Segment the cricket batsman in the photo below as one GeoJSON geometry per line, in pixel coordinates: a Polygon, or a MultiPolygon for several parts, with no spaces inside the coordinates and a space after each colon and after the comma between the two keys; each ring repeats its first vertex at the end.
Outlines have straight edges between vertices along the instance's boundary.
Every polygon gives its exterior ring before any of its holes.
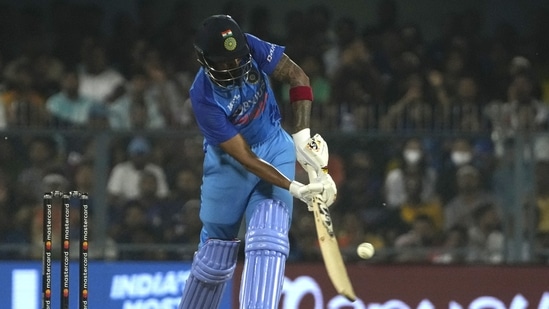
{"type": "Polygon", "coordinates": [[[327,206],[334,202],[338,190],[329,174],[317,182],[305,185],[294,180],[296,158],[303,167],[309,165],[320,171],[322,167],[315,155],[303,150],[310,140],[310,118],[313,96],[308,77],[301,68],[284,53],[284,47],[264,41],[241,30],[238,24],[229,15],[214,15],[205,19],[196,33],[194,46],[200,66],[190,90],[193,111],[200,130],[204,137],[204,154],[200,217],[202,224],[201,239],[194,256],[190,275],[185,285],[179,309],[218,309],[225,285],[233,276],[241,241],[237,239],[242,220],[246,222],[244,267],[240,285],[240,308],[253,309],[272,309],[278,307],[284,277],[285,265],[289,250],[288,234],[291,223],[294,197],[308,203],[314,195],[320,195],[327,206]],[[294,131],[291,135],[282,128],[280,113],[269,78],[290,84],[290,101],[293,107],[294,131]]]}

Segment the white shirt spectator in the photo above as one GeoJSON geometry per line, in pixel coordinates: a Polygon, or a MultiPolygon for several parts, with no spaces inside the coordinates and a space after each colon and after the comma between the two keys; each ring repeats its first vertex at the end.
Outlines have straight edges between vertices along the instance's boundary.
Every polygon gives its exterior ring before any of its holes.
{"type": "Polygon", "coordinates": [[[119,163],[113,167],[107,185],[107,190],[110,195],[122,200],[134,199],[140,196],[139,182],[143,171],[148,171],[156,176],[158,185],[157,192],[158,197],[167,197],[169,193],[169,188],[164,170],[158,165],[149,162],[147,157],[151,151],[151,147],[148,141],[141,137],[135,137],[129,144],[127,149],[130,159],[126,161],[119,163]]]}

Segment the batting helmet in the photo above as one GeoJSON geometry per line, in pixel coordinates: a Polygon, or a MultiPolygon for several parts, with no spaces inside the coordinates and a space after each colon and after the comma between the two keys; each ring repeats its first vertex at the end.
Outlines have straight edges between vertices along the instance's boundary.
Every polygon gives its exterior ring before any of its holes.
{"type": "Polygon", "coordinates": [[[197,32],[194,45],[199,63],[204,67],[206,73],[210,79],[220,86],[224,87],[235,86],[247,75],[251,68],[251,59],[250,50],[245,35],[237,23],[228,15],[213,15],[204,20],[201,27],[197,32]]]}

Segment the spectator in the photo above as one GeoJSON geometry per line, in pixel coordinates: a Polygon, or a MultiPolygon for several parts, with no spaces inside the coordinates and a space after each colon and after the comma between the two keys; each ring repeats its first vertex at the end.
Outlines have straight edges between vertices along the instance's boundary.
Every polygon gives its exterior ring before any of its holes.
{"type": "Polygon", "coordinates": [[[22,63],[14,68],[13,72],[7,82],[7,87],[1,94],[0,100],[4,106],[5,116],[8,127],[46,127],[49,123],[49,119],[45,104],[46,97],[36,89],[35,82],[32,73],[32,69],[28,63],[22,63]]]}
{"type": "Polygon", "coordinates": [[[192,199],[196,199],[200,198],[200,189],[201,181],[200,174],[197,175],[195,171],[189,167],[182,167],[175,174],[171,187],[171,192],[169,200],[173,203],[181,205],[192,199]]]}
{"type": "Polygon", "coordinates": [[[433,108],[429,98],[426,92],[426,85],[423,76],[418,73],[413,73],[408,76],[400,83],[398,92],[400,96],[396,102],[390,103],[388,110],[380,119],[380,128],[385,131],[401,130],[402,131],[417,131],[433,129],[433,123],[434,119],[433,112],[433,108]]]}
{"type": "Polygon", "coordinates": [[[345,161],[345,177],[340,186],[338,185],[339,191],[336,211],[360,213],[364,218],[373,219],[376,217],[375,213],[382,211],[382,203],[380,191],[382,184],[382,180],[380,175],[375,169],[374,160],[369,152],[357,149],[350,153],[345,161]]]}
{"type": "Polygon", "coordinates": [[[401,153],[397,161],[397,167],[389,170],[385,176],[383,189],[385,201],[390,208],[394,208],[399,206],[407,199],[405,187],[406,176],[412,174],[419,174],[422,180],[422,191],[421,196],[423,200],[428,200],[436,197],[436,190],[437,172],[429,163],[429,159],[422,142],[419,138],[409,138],[405,143],[401,153]]]}
{"type": "Polygon", "coordinates": [[[429,72],[429,80],[431,85],[435,91],[438,103],[437,110],[442,113],[441,119],[437,119],[437,126],[444,129],[454,130],[458,130],[462,132],[479,132],[490,129],[489,122],[484,113],[485,105],[485,98],[482,96],[477,79],[471,74],[466,74],[457,78],[456,85],[455,94],[451,96],[446,91],[443,85],[442,74],[436,71],[429,72]]]}
{"type": "Polygon", "coordinates": [[[500,214],[502,213],[501,205],[497,198],[492,193],[485,190],[481,185],[481,176],[479,170],[470,165],[466,165],[459,168],[456,173],[457,191],[457,195],[448,202],[444,207],[445,219],[445,229],[448,230],[453,226],[459,224],[470,228],[474,222],[473,215],[477,208],[488,203],[494,205],[500,214]]]}
{"type": "Polygon", "coordinates": [[[137,198],[140,194],[139,184],[143,171],[151,171],[157,178],[158,184],[157,195],[162,198],[166,197],[169,193],[166,177],[163,169],[159,166],[150,162],[151,145],[147,139],[137,136],[132,139],[128,145],[127,152],[129,156],[128,160],[119,163],[114,166],[110,174],[107,185],[107,191],[109,195],[109,201],[112,206],[121,206],[128,200],[137,198]]]}
{"type": "Polygon", "coordinates": [[[53,171],[62,170],[59,157],[56,141],[52,138],[44,136],[38,136],[31,139],[27,144],[28,158],[28,166],[21,171],[16,181],[16,204],[23,205],[29,204],[33,205],[41,201],[43,196],[43,180],[45,176],[53,171]]]}
{"type": "MultiPolygon", "coordinates": [[[[384,247],[384,241],[381,235],[372,229],[372,227],[362,221],[360,217],[353,212],[347,212],[342,214],[338,220],[336,219],[336,223],[338,227],[336,236],[344,259],[345,260],[349,261],[358,259],[356,252],[356,248],[363,242],[368,242],[372,244],[377,251],[384,247]]],[[[339,217],[334,214],[333,218],[339,217]]]]}
{"type": "Polygon", "coordinates": [[[457,170],[461,167],[468,164],[473,164],[473,147],[472,142],[468,139],[461,136],[449,141],[448,149],[443,154],[442,165],[438,173],[439,177],[438,178],[436,190],[438,195],[439,195],[443,204],[447,204],[450,200],[456,196],[457,192],[457,185],[456,180],[457,170]]]}
{"type": "Polygon", "coordinates": [[[95,101],[100,102],[104,104],[111,103],[119,97],[123,92],[123,87],[126,80],[121,73],[111,66],[105,45],[97,39],[88,37],[83,40],[81,47],[81,60],[79,64],[79,91],[81,95],[90,98],[95,101]]]}
{"type": "Polygon", "coordinates": [[[159,243],[159,237],[158,231],[147,223],[146,207],[137,199],[125,204],[121,218],[123,220],[120,225],[116,225],[111,229],[110,233],[114,241],[119,245],[136,245],[140,247],[131,247],[133,246],[119,248],[119,253],[118,258],[121,260],[154,260],[163,259],[165,253],[160,250],[154,250],[149,246],[159,243]]]}
{"type": "Polygon", "coordinates": [[[498,264],[504,262],[504,248],[505,244],[504,239],[504,235],[501,230],[501,223],[497,208],[492,204],[487,203],[477,208],[473,213],[473,224],[468,229],[470,249],[470,254],[468,258],[469,262],[479,263],[498,264]]]}
{"type": "Polygon", "coordinates": [[[337,71],[342,65],[342,57],[343,51],[349,47],[352,44],[360,40],[357,27],[355,20],[349,17],[342,17],[337,20],[336,21],[334,29],[335,35],[335,40],[322,54],[323,63],[325,68],[325,74],[329,81],[333,79],[337,71]]]}
{"type": "Polygon", "coordinates": [[[382,102],[382,82],[378,72],[371,62],[371,57],[370,50],[361,39],[355,39],[342,49],[340,57],[340,64],[331,79],[331,95],[330,102],[334,104],[334,108],[338,114],[338,128],[344,131],[352,131],[378,127],[378,117],[377,108],[379,103],[382,102]]]}
{"type": "Polygon", "coordinates": [[[447,230],[444,233],[442,244],[433,255],[432,260],[433,263],[442,264],[467,263],[467,258],[469,239],[468,231],[466,227],[458,224],[451,227],[447,230]]]}
{"type": "Polygon", "coordinates": [[[174,254],[169,254],[169,259],[184,260],[192,260],[196,247],[196,242],[199,241],[202,225],[199,219],[200,203],[199,199],[190,199],[180,207],[178,211],[172,214],[169,218],[169,223],[165,226],[164,233],[164,239],[167,243],[176,244],[184,247],[180,249],[174,254]]]}
{"type": "Polygon", "coordinates": [[[169,70],[164,61],[162,61],[162,56],[158,50],[151,49],[146,55],[145,61],[143,65],[149,81],[144,94],[146,99],[155,102],[158,107],[161,114],[165,120],[167,128],[179,128],[191,126],[192,118],[189,107],[184,104],[188,98],[188,90],[183,90],[179,85],[175,75],[169,70]]]}
{"type": "Polygon", "coordinates": [[[442,240],[440,230],[436,225],[432,217],[425,215],[417,215],[411,223],[411,229],[407,232],[397,237],[394,246],[397,251],[395,259],[398,262],[429,262],[434,250],[441,245],[442,240]]]}
{"type": "Polygon", "coordinates": [[[531,73],[522,71],[513,75],[507,90],[507,101],[503,103],[499,101],[494,101],[490,103],[486,110],[487,116],[490,120],[492,125],[493,131],[492,135],[497,147],[502,148],[507,138],[514,137],[517,132],[537,132],[548,129],[549,112],[549,108],[546,103],[541,101],[535,94],[535,80],[531,73]]]}
{"type": "Polygon", "coordinates": [[[89,98],[79,94],[79,79],[77,71],[73,70],[68,70],[63,73],[61,84],[61,90],[48,98],[46,104],[46,108],[51,115],[51,119],[53,126],[63,128],[84,128],[88,126],[88,122],[90,115],[90,110],[93,108],[94,104],[99,104],[89,98]]]}
{"type": "Polygon", "coordinates": [[[444,218],[442,205],[437,198],[432,198],[424,200],[420,197],[423,190],[423,183],[420,175],[416,174],[411,174],[406,178],[405,187],[407,199],[399,206],[398,210],[400,217],[404,223],[410,225],[414,222],[415,218],[421,215],[425,215],[431,218],[435,227],[439,230],[442,230],[444,223],[444,218]]]}
{"type": "Polygon", "coordinates": [[[122,130],[147,129],[157,129],[166,128],[166,120],[159,107],[158,102],[147,94],[147,90],[150,85],[150,81],[145,72],[140,71],[133,73],[128,88],[125,93],[113,102],[109,109],[110,121],[110,125],[113,129],[122,130]]]}

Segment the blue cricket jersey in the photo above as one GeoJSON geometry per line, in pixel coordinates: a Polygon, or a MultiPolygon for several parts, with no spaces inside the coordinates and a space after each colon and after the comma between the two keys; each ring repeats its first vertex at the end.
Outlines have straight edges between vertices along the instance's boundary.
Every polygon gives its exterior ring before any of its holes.
{"type": "Polygon", "coordinates": [[[266,140],[280,129],[280,112],[272,89],[268,77],[272,73],[283,54],[285,47],[264,41],[250,34],[246,34],[247,41],[251,52],[252,60],[252,71],[248,74],[249,78],[242,82],[242,86],[229,89],[220,87],[212,82],[205,73],[203,67],[199,70],[190,89],[190,97],[194,114],[198,125],[205,138],[205,145],[216,146],[240,133],[249,144],[253,145],[266,140]]]}

